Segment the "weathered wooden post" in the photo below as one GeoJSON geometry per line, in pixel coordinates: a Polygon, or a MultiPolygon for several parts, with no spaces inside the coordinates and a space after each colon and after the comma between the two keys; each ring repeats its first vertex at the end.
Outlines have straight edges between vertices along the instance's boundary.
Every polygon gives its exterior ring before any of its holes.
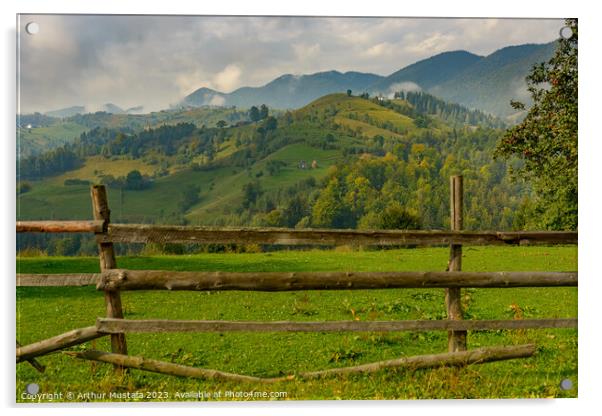
{"type": "MultiPolygon", "coordinates": [[[[451,231],[460,231],[463,227],[463,176],[452,176],[450,179],[450,195],[451,231]]],[[[447,288],[445,297],[448,319],[457,320],[463,319],[463,315],[461,301],[461,288],[447,288]]],[[[466,341],[467,331],[448,331],[448,352],[462,351],[466,350],[467,346],[466,341]]],[[[448,267],[448,271],[460,271],[462,259],[462,244],[450,244],[450,257],[448,267]]]]}
{"type": "MultiPolygon", "coordinates": [[[[101,234],[107,231],[110,220],[110,211],[108,205],[106,190],[104,185],[94,185],[91,189],[91,194],[94,219],[104,221],[103,232],[96,234],[101,234]]],[[[119,290],[105,290],[105,300],[107,316],[109,318],[123,319],[123,314],[120,294],[119,290]]],[[[98,243],[101,272],[111,269],[117,268],[116,260],[114,250],[113,243],[100,242],[98,243]]],[[[127,355],[127,347],[124,333],[111,334],[111,340],[112,352],[127,355]]],[[[116,368],[120,370],[123,368],[117,365],[116,368]]]]}

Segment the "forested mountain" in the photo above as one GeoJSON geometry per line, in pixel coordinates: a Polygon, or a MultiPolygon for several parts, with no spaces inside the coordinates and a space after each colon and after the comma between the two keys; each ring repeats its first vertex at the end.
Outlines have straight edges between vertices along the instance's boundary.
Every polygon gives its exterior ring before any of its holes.
{"type": "Polygon", "coordinates": [[[112,114],[131,114],[142,113],[143,109],[143,106],[137,106],[125,109],[124,109],[119,106],[112,103],[108,103],[103,106],[102,111],[112,114]]]}
{"type": "MultiPolygon", "coordinates": [[[[221,120],[213,125],[181,119],[174,123],[134,129],[114,128],[110,124],[85,131],[74,141],[49,152],[23,159],[19,166],[18,215],[20,219],[52,219],[89,219],[89,186],[94,182],[108,185],[114,221],[124,222],[307,227],[448,229],[448,176],[460,173],[466,177],[466,229],[509,229],[522,227],[521,207],[529,192],[522,184],[509,182],[505,164],[492,160],[492,151],[502,131],[499,120],[478,111],[472,111],[421,92],[401,92],[393,99],[343,94],[326,95],[297,110],[277,113],[265,106],[253,108],[235,123],[221,120]]],[[[23,247],[35,240],[24,237],[20,241],[23,247]]]]}
{"type": "Polygon", "coordinates": [[[503,48],[485,57],[476,55],[466,51],[445,52],[407,66],[385,77],[377,75],[354,72],[343,73],[332,71],[300,76],[284,75],[261,87],[246,87],[240,88],[231,93],[225,93],[202,87],[183,99],[181,105],[190,106],[201,106],[205,105],[250,107],[264,103],[274,108],[287,109],[298,108],[325,94],[350,90],[357,94],[367,93],[389,97],[400,90],[409,91],[423,91],[453,103],[458,103],[472,109],[476,109],[503,117],[516,117],[517,113],[509,104],[511,99],[523,99],[528,96],[524,79],[533,65],[547,60],[553,55],[556,42],[545,44],[528,44],[503,48]]]}
{"type": "MultiPolygon", "coordinates": [[[[391,98],[397,91],[423,91],[450,102],[505,118],[512,122],[521,114],[510,107],[510,100],[525,100],[528,96],[524,80],[532,65],[548,60],[554,51],[556,42],[541,45],[529,44],[503,48],[485,57],[462,51],[445,52],[409,65],[387,76],[352,71],[343,73],[334,70],[305,75],[283,75],[260,87],[242,87],[230,93],[225,93],[201,86],[166,113],[180,112],[184,109],[209,106],[229,108],[234,106],[243,109],[264,104],[274,109],[297,109],[322,96],[332,93],[343,93],[350,89],[356,96],[365,93],[391,98]]],[[[75,106],[45,113],[46,116],[66,119],[85,114],[85,106],[75,106]]],[[[105,113],[116,115],[138,114],[142,112],[142,106],[125,109],[108,102],[103,109],[105,113]]],[[[51,132],[39,132],[52,144],[56,135],[51,132]]],[[[37,153],[42,140],[32,140],[33,153],[37,153]]],[[[155,119],[164,119],[156,115],[165,111],[150,114],[155,119]]],[[[61,134],[59,144],[69,141],[61,134]]],[[[27,141],[28,135],[24,133],[23,138],[27,141]]],[[[30,146],[24,146],[26,153],[30,146]]],[[[152,119],[148,124],[153,125],[152,119]]]]}
{"type": "Polygon", "coordinates": [[[523,100],[530,105],[525,78],[534,64],[547,61],[553,56],[556,46],[556,42],[541,45],[531,44],[503,48],[478,61],[453,77],[428,89],[430,93],[448,101],[460,103],[470,108],[475,108],[502,116],[509,116],[516,112],[509,104],[511,100],[523,100]]]}
{"type": "Polygon", "coordinates": [[[415,84],[421,89],[428,90],[454,77],[483,58],[479,56],[466,51],[453,51],[442,53],[407,66],[380,80],[369,87],[372,92],[388,95],[398,91],[400,85],[407,89],[412,86],[407,84],[415,84]]]}
{"type": "Polygon", "coordinates": [[[70,107],[48,111],[44,114],[50,117],[61,118],[73,116],[73,115],[85,113],[85,106],[72,106],[70,107]]]}

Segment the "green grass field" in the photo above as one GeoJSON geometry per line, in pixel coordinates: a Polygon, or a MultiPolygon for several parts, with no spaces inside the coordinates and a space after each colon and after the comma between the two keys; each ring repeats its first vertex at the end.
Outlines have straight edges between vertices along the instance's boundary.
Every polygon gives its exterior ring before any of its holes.
{"type": "MultiPolygon", "coordinates": [[[[124,190],[122,200],[119,190],[110,188],[108,192],[109,201],[115,221],[140,222],[148,222],[179,211],[178,204],[186,185],[192,184],[200,186],[200,201],[186,213],[186,217],[194,223],[203,224],[220,215],[224,207],[234,207],[239,205],[242,199],[242,189],[245,184],[254,180],[257,173],[263,171],[261,183],[264,191],[292,185],[311,176],[318,180],[326,175],[329,167],[338,161],[342,156],[338,151],[317,149],[303,144],[290,144],[254,164],[250,176],[246,169],[238,168],[219,168],[206,171],[182,170],[156,180],[151,188],[140,191],[124,190]],[[287,164],[277,174],[269,177],[266,165],[268,160],[281,160],[287,164]],[[318,169],[297,169],[298,160],[306,160],[310,164],[315,159],[318,163],[318,169]]],[[[125,176],[130,170],[138,169],[143,173],[151,173],[155,167],[145,164],[140,160],[106,160],[101,157],[96,157],[88,160],[82,168],[54,177],[38,181],[31,181],[32,191],[19,195],[17,218],[22,220],[45,219],[89,219],[91,211],[90,192],[88,185],[64,186],[64,180],[70,178],[84,179],[99,182],[94,171],[117,176],[125,176]]]]}
{"type": "MultiPolygon", "coordinates": [[[[21,396],[29,382],[39,384],[41,393],[72,392],[79,401],[124,399],[107,397],[111,393],[168,392],[155,396],[155,400],[184,400],[175,394],[185,392],[202,392],[212,397],[201,400],[256,400],[244,392],[268,392],[261,400],[271,400],[270,394],[289,400],[331,399],[376,399],[577,397],[577,331],[571,329],[471,332],[468,338],[469,348],[536,342],[538,353],[531,358],[457,368],[444,368],[425,370],[384,370],[376,374],[272,384],[219,382],[173,377],[134,370],[122,377],[114,375],[110,365],[82,361],[57,353],[38,358],[48,369],[41,375],[26,362],[17,365],[17,401],[29,402],[21,396]],[[558,384],[566,377],[573,382],[574,388],[565,392],[558,384]],[[88,392],[106,395],[105,399],[99,396],[76,396],[88,392]],[[230,393],[243,397],[226,397],[230,393]]],[[[400,333],[300,333],[130,334],[127,339],[130,354],[188,365],[256,376],[275,376],[304,371],[354,365],[398,357],[447,351],[447,334],[443,332],[400,333]]],[[[135,319],[312,320],[348,320],[445,319],[444,291],[437,289],[280,292],[123,292],[122,297],[125,317],[135,319]]],[[[203,254],[184,256],[118,257],[118,267],[136,269],[260,271],[308,271],[353,270],[361,271],[444,270],[448,255],[446,247],[378,251],[286,251],[250,254],[203,254]]],[[[92,325],[96,317],[104,315],[104,296],[93,287],[75,288],[21,288],[17,289],[17,339],[24,345],[77,328],[92,325]]],[[[519,288],[515,289],[469,289],[462,291],[466,317],[472,319],[560,317],[577,317],[577,288],[519,288]]],[[[535,270],[568,271],[577,269],[577,247],[466,247],[462,266],[468,271],[523,271],[535,270]]],[[[17,272],[24,273],[99,272],[98,258],[78,258],[38,257],[17,259],[17,272]]],[[[110,350],[106,337],[74,348],[110,350]]]]}
{"type": "Polygon", "coordinates": [[[61,146],[65,143],[74,141],[82,133],[88,129],[80,124],[67,121],[63,122],[61,121],[54,125],[29,129],[25,128],[18,128],[18,134],[19,144],[24,156],[34,153],[38,153],[61,146]]]}

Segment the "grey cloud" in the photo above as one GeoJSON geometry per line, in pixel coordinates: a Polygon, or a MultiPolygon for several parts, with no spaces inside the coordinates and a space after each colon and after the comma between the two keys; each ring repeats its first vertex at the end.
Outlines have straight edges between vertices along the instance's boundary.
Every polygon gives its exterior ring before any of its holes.
{"type": "Polygon", "coordinates": [[[557,37],[563,20],[507,19],[415,19],[393,18],[340,18],[151,16],[27,15],[21,17],[20,30],[31,20],[40,23],[40,33],[32,37],[21,30],[20,58],[20,104],[22,112],[41,111],[79,104],[94,109],[109,101],[125,107],[143,104],[148,111],[165,108],[199,87],[234,89],[241,86],[260,86],[285,73],[299,74],[329,70],[369,72],[386,75],[416,61],[444,51],[463,49],[483,56],[507,45],[549,42],[557,37]]]}

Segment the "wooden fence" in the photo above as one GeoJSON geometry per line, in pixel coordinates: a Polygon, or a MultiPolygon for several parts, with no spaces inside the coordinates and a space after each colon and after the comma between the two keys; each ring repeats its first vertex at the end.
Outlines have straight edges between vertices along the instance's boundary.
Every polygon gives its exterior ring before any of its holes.
{"type": "Polygon", "coordinates": [[[578,272],[462,272],[462,245],[577,244],[578,234],[574,232],[529,231],[525,232],[481,232],[463,231],[463,183],[461,175],[450,179],[451,231],[290,229],[268,228],[222,228],[125,224],[111,224],[105,186],[92,186],[91,193],[94,221],[19,221],[16,225],[17,232],[75,232],[94,233],[98,244],[101,273],[85,274],[17,274],[17,286],[81,286],[94,284],[105,296],[106,317],[97,319],[95,325],[75,330],[25,346],[16,345],[16,362],[28,361],[40,371],[44,370],[37,357],[105,336],[111,336],[111,353],[98,351],[64,352],[77,358],[112,363],[118,371],[129,368],[182,376],[249,381],[273,382],[294,379],[293,375],[279,378],[261,378],[190,367],[127,355],[126,333],[139,332],[184,332],[269,331],[273,332],[380,331],[448,331],[448,353],[423,355],[349,367],[296,374],[296,378],[311,378],[358,372],[371,372],[390,367],[424,368],[445,365],[462,365],[533,356],[536,349],[532,344],[466,350],[467,331],[478,330],[561,328],[577,328],[577,318],[561,318],[508,320],[463,320],[460,292],[462,288],[497,288],[578,286],[578,272]],[[134,320],[124,319],[120,294],[123,290],[168,290],[213,291],[231,290],[274,291],[363,289],[383,289],[388,288],[444,288],[447,320],[351,321],[297,322],[291,321],[254,322],[246,321],[134,320]],[[179,272],[160,270],[118,270],[113,243],[148,243],[152,242],[268,244],[273,245],[316,245],[413,246],[450,245],[450,256],[446,271],[438,272],[261,272],[245,273],[223,272],[179,272]]]}

